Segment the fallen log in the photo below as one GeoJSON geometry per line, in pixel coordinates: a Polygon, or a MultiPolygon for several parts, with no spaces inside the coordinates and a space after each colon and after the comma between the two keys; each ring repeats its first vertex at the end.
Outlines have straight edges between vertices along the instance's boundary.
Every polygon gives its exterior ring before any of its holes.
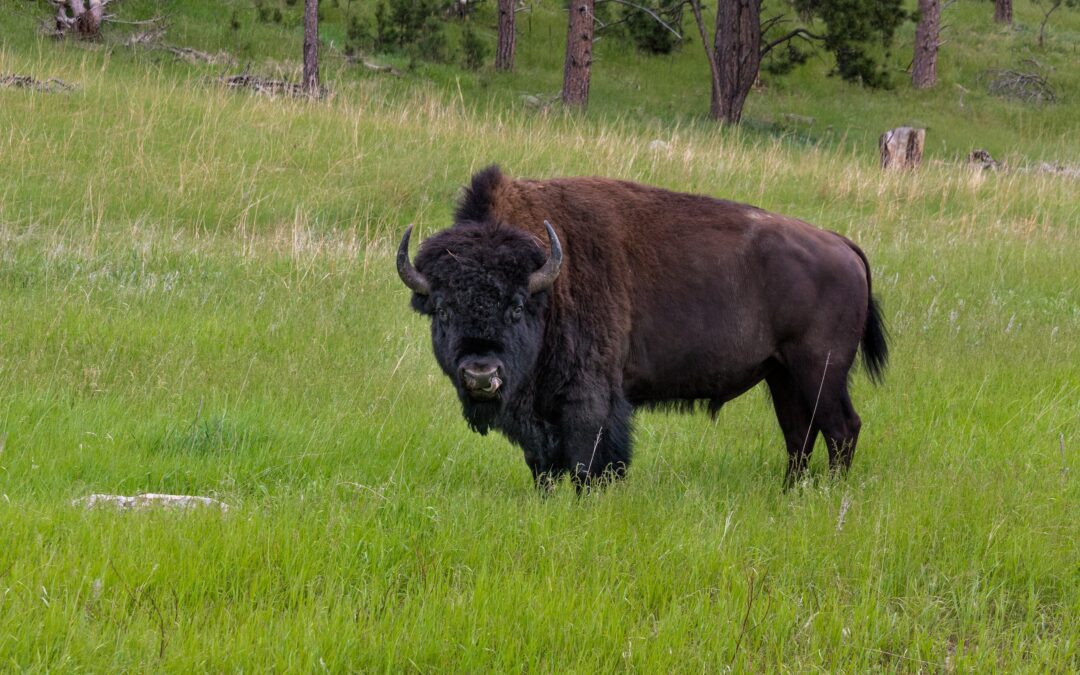
{"type": "Polygon", "coordinates": [[[57,78],[50,78],[44,81],[38,80],[28,76],[11,74],[9,75],[0,75],[0,87],[22,88],[51,93],[73,91],[76,87],[57,78]]]}

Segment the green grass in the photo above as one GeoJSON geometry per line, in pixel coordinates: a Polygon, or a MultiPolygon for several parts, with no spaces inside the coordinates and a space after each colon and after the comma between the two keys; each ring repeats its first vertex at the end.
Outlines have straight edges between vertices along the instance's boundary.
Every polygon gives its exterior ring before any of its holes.
{"type": "MultiPolygon", "coordinates": [[[[515,89],[557,87],[557,56],[506,79],[428,66],[403,81],[328,67],[334,99],[317,103],[234,95],[202,84],[207,72],[142,52],[39,41],[7,30],[34,25],[23,10],[3,17],[0,69],[79,83],[70,95],[0,90],[0,662],[0,669],[79,671],[608,671],[1073,672],[1080,668],[1080,210],[1076,181],[1038,173],[975,174],[951,162],[930,162],[919,174],[882,175],[868,146],[898,92],[878,95],[829,82],[805,93],[769,91],[752,99],[752,120],[788,110],[776,101],[801,100],[820,121],[864,105],[863,125],[808,143],[758,127],[720,132],[696,117],[697,96],[656,108],[669,81],[642,95],[642,112],[620,110],[603,96],[634,98],[598,72],[593,109],[585,118],[524,110],[515,89]],[[404,225],[415,220],[425,235],[448,224],[454,193],[471,171],[494,159],[519,176],[602,174],[748,201],[842,231],[867,250],[893,336],[893,359],[884,388],[853,380],[864,436],[849,480],[831,482],[819,446],[809,483],[785,495],[779,488],[785,459],[769,402],[759,389],[726,406],[718,418],[651,413],[637,417],[637,458],[627,482],[580,498],[566,485],[546,500],[536,494],[519,452],[499,437],[470,434],[430,353],[425,321],[410,312],[390,254],[404,225]],[[210,495],[230,503],[230,512],[84,512],[69,501],[92,492],[133,494],[146,491],[210,495]],[[671,143],[666,152],[647,149],[655,137],[671,143]]],[[[1019,159],[1076,159],[1078,143],[1066,133],[1077,89],[1059,106],[1028,110],[986,98],[975,124],[947,106],[948,84],[918,100],[942,120],[932,157],[948,160],[984,129],[1019,159]]],[[[174,18],[177,44],[215,31],[195,10],[174,18]]],[[[281,59],[295,52],[270,39],[261,59],[281,59]]],[[[987,3],[957,3],[962,12],[991,14],[987,3]]]]}

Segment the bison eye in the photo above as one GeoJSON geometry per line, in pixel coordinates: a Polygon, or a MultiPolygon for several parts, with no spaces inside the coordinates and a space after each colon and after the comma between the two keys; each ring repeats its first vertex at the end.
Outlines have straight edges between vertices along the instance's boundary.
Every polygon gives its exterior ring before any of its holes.
{"type": "Polygon", "coordinates": [[[445,324],[449,319],[449,313],[448,309],[444,306],[438,306],[436,309],[436,313],[439,321],[445,324]]]}
{"type": "Polygon", "coordinates": [[[519,301],[515,301],[509,309],[508,316],[511,322],[516,322],[521,319],[523,312],[523,304],[519,301]]]}

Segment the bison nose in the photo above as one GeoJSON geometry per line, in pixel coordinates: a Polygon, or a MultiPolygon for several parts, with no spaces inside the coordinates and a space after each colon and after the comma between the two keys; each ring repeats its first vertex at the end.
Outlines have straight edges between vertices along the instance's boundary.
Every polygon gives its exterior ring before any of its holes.
{"type": "Polygon", "coordinates": [[[499,364],[488,362],[474,362],[460,366],[459,372],[462,383],[469,392],[483,394],[495,394],[501,385],[503,380],[499,377],[499,364]]]}

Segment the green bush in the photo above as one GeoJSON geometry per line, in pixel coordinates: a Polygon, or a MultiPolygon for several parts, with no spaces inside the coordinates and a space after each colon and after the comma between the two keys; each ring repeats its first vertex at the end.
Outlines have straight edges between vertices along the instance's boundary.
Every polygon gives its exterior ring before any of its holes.
{"type": "Polygon", "coordinates": [[[345,54],[350,56],[358,52],[368,50],[376,45],[376,38],[368,21],[362,20],[358,15],[351,15],[347,26],[346,33],[345,54]]]}
{"type": "Polygon", "coordinates": [[[438,21],[437,16],[440,4],[435,0],[381,0],[377,6],[375,16],[378,42],[380,47],[404,49],[419,42],[425,35],[433,29],[441,32],[441,25],[435,25],[428,20],[433,19],[438,21]]]}
{"type": "Polygon", "coordinates": [[[463,54],[463,66],[470,70],[479,70],[483,65],[488,55],[488,47],[479,37],[473,29],[471,25],[467,25],[464,30],[461,40],[461,46],[463,54]]]}
{"type": "Polygon", "coordinates": [[[449,43],[445,34],[442,29],[441,21],[435,16],[430,16],[424,22],[423,29],[419,37],[408,50],[414,58],[439,63],[445,63],[449,61],[449,43]]]}
{"type": "MultiPolygon", "coordinates": [[[[650,54],[669,54],[681,43],[681,39],[649,13],[633,7],[623,6],[622,13],[626,36],[639,51],[650,54]]],[[[668,25],[678,30],[682,23],[684,3],[667,0],[644,0],[641,5],[648,8],[668,25]]]]}

